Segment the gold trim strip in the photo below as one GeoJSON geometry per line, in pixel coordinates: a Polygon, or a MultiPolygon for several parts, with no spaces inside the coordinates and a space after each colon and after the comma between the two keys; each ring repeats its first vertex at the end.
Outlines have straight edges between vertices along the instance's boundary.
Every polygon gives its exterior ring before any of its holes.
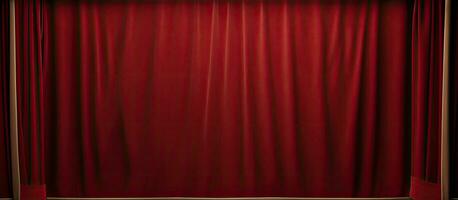
{"type": "Polygon", "coordinates": [[[449,105],[448,95],[449,91],[449,40],[450,18],[450,14],[451,4],[450,0],[445,0],[444,33],[443,59],[442,90],[442,108],[441,131],[441,200],[449,200],[449,109],[448,111],[449,105]]]}
{"type": "Polygon", "coordinates": [[[16,45],[15,14],[15,7],[14,0],[10,0],[10,124],[11,160],[12,178],[13,198],[19,200],[20,198],[20,180],[19,159],[18,136],[17,110],[16,70],[16,45]]]}

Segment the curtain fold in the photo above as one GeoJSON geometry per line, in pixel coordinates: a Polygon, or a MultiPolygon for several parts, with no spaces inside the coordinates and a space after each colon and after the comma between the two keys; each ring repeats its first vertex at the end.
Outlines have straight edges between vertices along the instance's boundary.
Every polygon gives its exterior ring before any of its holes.
{"type": "Polygon", "coordinates": [[[443,36],[444,4],[444,0],[417,0],[414,4],[412,34],[412,141],[412,166],[411,197],[416,200],[425,200],[440,199],[440,179],[441,159],[440,152],[441,124],[442,72],[443,50],[443,36]]]}
{"type": "Polygon", "coordinates": [[[402,1],[253,1],[39,1],[17,0],[17,70],[21,181],[22,197],[26,199],[45,199],[46,195],[82,197],[187,196],[227,197],[232,196],[376,197],[408,196],[408,191],[415,200],[440,199],[440,121],[443,27],[443,1],[428,0],[402,1]]]}
{"type": "Polygon", "coordinates": [[[0,28],[1,32],[0,45],[0,198],[12,197],[11,188],[11,180],[10,171],[11,167],[10,162],[10,148],[9,144],[10,140],[9,135],[10,131],[9,130],[10,123],[9,118],[9,79],[10,57],[10,11],[9,13],[10,8],[9,1],[0,1],[0,28]]]}
{"type": "Polygon", "coordinates": [[[44,97],[43,104],[46,108],[43,121],[46,132],[46,179],[48,196],[104,197],[155,196],[202,196],[217,197],[240,196],[369,197],[408,196],[410,167],[410,66],[410,4],[406,1],[170,1],[95,1],[65,2],[59,1],[50,4],[45,32],[44,97]]]}
{"type": "Polygon", "coordinates": [[[43,43],[43,2],[39,0],[34,1],[26,0],[15,0],[16,10],[16,48],[17,72],[18,118],[19,156],[21,180],[21,199],[40,200],[45,200],[46,193],[44,171],[44,134],[42,121],[44,112],[43,103],[43,52],[44,48],[43,43]]]}

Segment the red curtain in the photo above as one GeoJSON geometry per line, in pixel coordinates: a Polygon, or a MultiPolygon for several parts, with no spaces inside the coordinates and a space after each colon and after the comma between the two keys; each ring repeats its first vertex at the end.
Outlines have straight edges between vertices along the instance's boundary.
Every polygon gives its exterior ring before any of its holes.
{"type": "Polygon", "coordinates": [[[9,13],[9,1],[0,1],[0,28],[1,32],[0,45],[0,198],[4,198],[11,197],[11,187],[10,170],[9,131],[9,65],[10,53],[9,49],[10,47],[9,28],[10,22],[9,13]]]}
{"type": "Polygon", "coordinates": [[[17,4],[18,83],[21,171],[24,197],[44,199],[47,190],[49,196],[107,197],[150,196],[301,196],[370,197],[407,196],[409,191],[414,199],[438,199],[440,175],[440,98],[442,59],[443,1],[423,0],[414,2],[398,0],[361,2],[357,1],[133,1],[126,2],[112,1],[33,1],[22,0],[17,4]]]}
{"type": "Polygon", "coordinates": [[[16,42],[17,76],[18,112],[18,127],[20,162],[21,186],[21,199],[45,199],[44,158],[44,136],[42,120],[44,119],[43,114],[47,112],[43,110],[43,57],[44,48],[43,43],[43,15],[42,10],[43,6],[43,2],[39,1],[21,0],[15,0],[16,10],[16,42]]]}
{"type": "Polygon", "coordinates": [[[412,38],[412,139],[412,176],[411,189],[410,193],[413,199],[418,200],[427,200],[440,199],[440,155],[441,115],[442,62],[443,54],[443,31],[444,1],[430,0],[417,0],[414,4],[412,38]]]}
{"type": "Polygon", "coordinates": [[[349,197],[408,196],[410,165],[410,52],[410,5],[405,1],[165,1],[94,2],[86,1],[67,3],[61,1],[49,5],[49,14],[45,19],[45,56],[42,79],[44,120],[39,121],[46,134],[46,183],[49,196],[107,197],[114,196],[316,196],[349,197]]]}
{"type": "Polygon", "coordinates": [[[451,196],[456,198],[458,195],[458,130],[458,19],[458,13],[453,11],[458,11],[458,2],[454,1],[451,1],[452,8],[451,17],[450,47],[450,87],[450,127],[450,140],[451,144],[450,155],[451,167],[450,165],[451,173],[450,171],[451,196]]]}

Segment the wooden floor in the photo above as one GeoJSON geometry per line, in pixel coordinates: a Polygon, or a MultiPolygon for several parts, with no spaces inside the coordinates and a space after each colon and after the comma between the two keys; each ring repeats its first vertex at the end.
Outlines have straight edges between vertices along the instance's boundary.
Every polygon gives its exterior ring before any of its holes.
{"type": "Polygon", "coordinates": [[[49,200],[119,200],[123,199],[134,200],[139,200],[143,199],[148,200],[177,200],[181,199],[188,200],[248,200],[252,199],[259,200],[410,200],[410,198],[408,197],[390,197],[382,198],[384,197],[376,198],[310,198],[288,197],[254,197],[232,198],[212,198],[190,197],[162,197],[146,198],[148,197],[141,198],[143,197],[135,198],[87,198],[57,197],[48,197],[49,200]]]}

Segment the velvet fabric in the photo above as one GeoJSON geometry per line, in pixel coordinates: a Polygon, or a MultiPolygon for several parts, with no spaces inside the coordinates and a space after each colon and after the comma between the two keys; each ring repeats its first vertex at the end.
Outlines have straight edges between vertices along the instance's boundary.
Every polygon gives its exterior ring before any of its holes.
{"type": "Polygon", "coordinates": [[[417,200],[436,200],[440,177],[440,110],[442,57],[443,1],[425,0],[412,1],[396,0],[360,1],[317,0],[261,1],[109,1],[37,1],[17,0],[18,98],[22,193],[24,197],[43,199],[47,196],[76,197],[200,196],[210,197],[277,196],[324,197],[390,197],[410,195],[417,200]]]}
{"type": "Polygon", "coordinates": [[[12,193],[11,193],[10,160],[10,148],[9,144],[10,140],[9,133],[10,120],[9,103],[9,86],[10,50],[10,14],[9,10],[10,8],[9,1],[0,1],[0,30],[1,34],[0,41],[0,198],[4,198],[11,197],[12,193]]]}
{"type": "Polygon", "coordinates": [[[443,48],[443,35],[444,1],[430,0],[417,0],[414,4],[412,36],[412,143],[412,171],[413,183],[420,183],[411,185],[411,197],[416,200],[440,200],[440,192],[433,196],[427,191],[440,191],[441,162],[440,158],[441,124],[442,76],[443,48]],[[433,187],[430,189],[424,189],[429,187],[433,187]]]}
{"type": "Polygon", "coordinates": [[[167,196],[196,196],[219,197],[254,196],[351,197],[388,197],[408,195],[410,178],[410,87],[411,83],[410,32],[411,7],[407,1],[130,1],[96,1],[66,2],[58,1],[50,4],[45,28],[44,101],[44,119],[40,121],[46,132],[46,181],[48,196],[101,197],[167,196]]]}
{"type": "Polygon", "coordinates": [[[44,129],[42,121],[44,119],[43,115],[45,112],[43,105],[43,56],[44,49],[43,42],[43,2],[39,1],[21,0],[15,0],[16,24],[16,57],[17,83],[18,125],[19,155],[21,186],[21,195],[22,199],[39,200],[45,200],[46,190],[41,188],[45,188],[44,169],[44,129]],[[35,196],[40,193],[37,191],[41,191],[41,195],[35,196]]]}
{"type": "Polygon", "coordinates": [[[434,183],[423,180],[416,177],[412,177],[410,186],[411,188],[410,193],[410,197],[415,200],[440,200],[441,198],[441,188],[439,184],[438,183],[434,183]]]}

